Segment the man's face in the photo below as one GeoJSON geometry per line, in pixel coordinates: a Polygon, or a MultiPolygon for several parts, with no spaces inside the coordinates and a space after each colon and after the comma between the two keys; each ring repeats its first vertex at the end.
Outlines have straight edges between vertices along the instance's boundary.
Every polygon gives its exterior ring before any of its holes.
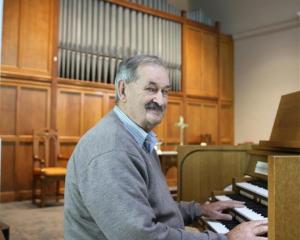
{"type": "Polygon", "coordinates": [[[125,100],[124,109],[126,114],[135,122],[146,131],[150,131],[159,123],[160,123],[164,115],[166,109],[168,98],[168,93],[170,89],[168,73],[163,67],[156,65],[148,64],[139,66],[137,70],[137,80],[125,85],[125,100]]]}

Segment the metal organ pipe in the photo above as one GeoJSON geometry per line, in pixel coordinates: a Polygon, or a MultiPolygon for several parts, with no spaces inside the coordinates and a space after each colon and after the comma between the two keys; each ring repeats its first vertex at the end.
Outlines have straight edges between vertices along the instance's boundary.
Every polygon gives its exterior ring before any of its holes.
{"type": "MultiPolygon", "coordinates": [[[[113,84],[117,68],[122,59],[137,54],[147,54],[156,55],[163,59],[169,70],[172,87],[172,91],[181,91],[181,24],[155,16],[147,14],[104,1],[98,0],[60,0],[59,40],[58,63],[58,71],[59,77],[79,80],[113,84]]],[[[132,0],[132,2],[143,4],[161,11],[166,11],[172,14],[180,15],[180,11],[168,5],[166,1],[161,1],[151,0],[147,1],[139,0],[132,0]]]]}

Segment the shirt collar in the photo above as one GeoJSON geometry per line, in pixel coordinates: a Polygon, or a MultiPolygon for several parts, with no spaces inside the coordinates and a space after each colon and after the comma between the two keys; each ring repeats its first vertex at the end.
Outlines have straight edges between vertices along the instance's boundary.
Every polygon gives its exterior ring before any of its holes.
{"type": "Polygon", "coordinates": [[[125,127],[134,138],[135,140],[141,148],[146,147],[144,146],[146,138],[149,145],[150,151],[151,153],[154,148],[154,147],[157,143],[157,141],[155,133],[152,131],[151,131],[148,133],[145,131],[133,121],[117,106],[115,106],[114,109],[113,109],[117,116],[123,124],[125,127]]]}

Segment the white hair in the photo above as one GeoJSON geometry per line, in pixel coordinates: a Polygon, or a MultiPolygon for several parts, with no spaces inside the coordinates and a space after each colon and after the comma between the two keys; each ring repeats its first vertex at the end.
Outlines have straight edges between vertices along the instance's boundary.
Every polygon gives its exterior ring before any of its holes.
{"type": "Polygon", "coordinates": [[[119,101],[118,86],[119,81],[124,81],[125,83],[129,83],[137,80],[137,70],[139,66],[149,64],[157,65],[162,67],[166,69],[167,71],[167,67],[159,57],[150,55],[137,55],[123,60],[120,64],[115,78],[115,95],[116,103],[119,101]]]}

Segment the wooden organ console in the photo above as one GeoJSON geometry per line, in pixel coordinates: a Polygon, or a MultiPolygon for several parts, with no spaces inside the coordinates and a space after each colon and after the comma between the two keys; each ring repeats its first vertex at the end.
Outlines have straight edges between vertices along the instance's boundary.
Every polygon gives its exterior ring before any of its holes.
{"type": "Polygon", "coordinates": [[[196,200],[202,202],[208,200],[221,201],[231,199],[245,201],[245,207],[228,210],[233,217],[233,221],[213,221],[206,219],[200,220],[203,226],[216,232],[225,233],[242,222],[251,220],[268,219],[269,230],[268,235],[268,240],[289,240],[300,239],[300,229],[298,220],[300,216],[300,91],[282,96],[273,127],[271,136],[269,141],[262,141],[257,145],[221,146],[210,146],[206,147],[196,146],[183,146],[178,148],[178,200],[196,200]],[[224,189],[221,191],[213,191],[216,189],[224,189]]]}

